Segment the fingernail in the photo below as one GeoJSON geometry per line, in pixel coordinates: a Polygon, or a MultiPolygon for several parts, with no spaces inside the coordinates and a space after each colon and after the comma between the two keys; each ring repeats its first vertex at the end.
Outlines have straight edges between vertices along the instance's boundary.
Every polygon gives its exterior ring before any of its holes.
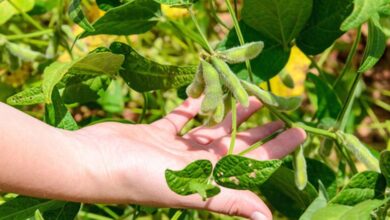
{"type": "Polygon", "coordinates": [[[265,215],[260,212],[255,212],[252,214],[250,219],[253,220],[268,220],[268,219],[265,215]]]}

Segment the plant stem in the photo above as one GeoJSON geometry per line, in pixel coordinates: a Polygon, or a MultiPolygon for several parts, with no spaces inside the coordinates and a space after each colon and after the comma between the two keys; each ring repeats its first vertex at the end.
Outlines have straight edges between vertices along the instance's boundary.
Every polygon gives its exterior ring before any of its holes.
{"type": "Polygon", "coordinates": [[[36,32],[24,34],[20,34],[10,35],[6,36],[6,39],[9,40],[18,40],[28,38],[32,38],[41,36],[47,34],[53,33],[54,30],[50,29],[45,29],[47,30],[44,30],[36,32]]]}
{"type": "Polygon", "coordinates": [[[351,68],[353,59],[356,54],[358,45],[359,45],[361,38],[362,30],[361,32],[361,27],[359,27],[358,30],[357,36],[348,55],[348,57],[346,63],[343,68],[339,76],[336,80],[333,85],[333,88],[337,88],[335,87],[340,83],[342,79],[345,75],[351,68]]]}
{"type": "Polygon", "coordinates": [[[29,15],[18,7],[13,1],[8,1],[8,3],[12,5],[23,17],[23,18],[36,28],[39,30],[44,30],[44,28],[38,23],[29,15]]]}
{"type": "Polygon", "coordinates": [[[292,127],[300,128],[306,131],[306,132],[311,133],[317,135],[323,136],[331,139],[336,140],[337,137],[333,132],[322,129],[317,128],[306,125],[302,123],[294,123],[292,127]]]}
{"type": "Polygon", "coordinates": [[[211,6],[211,13],[214,18],[217,22],[218,23],[226,29],[230,30],[229,29],[229,28],[221,19],[218,15],[216,9],[217,6],[216,5],[215,0],[211,0],[210,4],[211,6]]]}
{"type": "Polygon", "coordinates": [[[143,106],[141,115],[138,121],[138,124],[142,123],[144,121],[146,114],[146,112],[148,108],[148,102],[149,104],[148,98],[148,94],[145,92],[143,93],[142,94],[144,100],[144,104],[143,106]]]}
{"type": "Polygon", "coordinates": [[[348,111],[349,112],[352,107],[356,93],[358,84],[359,84],[362,73],[361,72],[357,72],[353,83],[351,89],[350,89],[346,100],[340,113],[337,118],[338,128],[342,131],[343,131],[346,125],[347,121],[348,118],[346,116],[348,111]]]}
{"type": "Polygon", "coordinates": [[[273,139],[281,133],[284,131],[281,129],[268,136],[263,139],[252,145],[246,149],[239,153],[238,154],[238,155],[243,156],[248,153],[258,148],[262,145],[263,145],[269,141],[273,139]]]}
{"type": "MultiPolygon", "coordinates": [[[[239,24],[237,17],[237,15],[234,11],[232,6],[230,0],[225,0],[228,10],[232,18],[237,35],[238,38],[241,46],[245,44],[245,41],[241,30],[239,24]]],[[[251,66],[250,61],[246,61],[246,65],[248,72],[249,78],[252,83],[254,82],[253,74],[251,66]]]]}
{"type": "Polygon", "coordinates": [[[197,20],[193,11],[193,6],[187,8],[192,19],[196,27],[204,42],[207,47],[208,48],[203,48],[205,49],[210,53],[214,53],[214,51],[210,45],[205,34],[203,32],[197,20]]]}
{"type": "Polygon", "coordinates": [[[341,155],[347,162],[353,174],[359,173],[358,172],[358,171],[354,162],[351,157],[349,153],[344,150],[346,149],[342,147],[338,142],[339,141],[335,141],[335,146],[336,144],[337,149],[341,155]]]}
{"type": "Polygon", "coordinates": [[[232,96],[231,101],[231,105],[232,111],[231,109],[232,117],[232,128],[231,139],[230,146],[228,152],[228,154],[232,154],[234,151],[235,144],[237,132],[237,108],[236,104],[238,103],[236,101],[232,96]]]}
{"type": "Polygon", "coordinates": [[[182,214],[183,212],[181,210],[177,210],[179,211],[176,211],[174,215],[171,219],[172,220],[178,220],[182,214]]]}

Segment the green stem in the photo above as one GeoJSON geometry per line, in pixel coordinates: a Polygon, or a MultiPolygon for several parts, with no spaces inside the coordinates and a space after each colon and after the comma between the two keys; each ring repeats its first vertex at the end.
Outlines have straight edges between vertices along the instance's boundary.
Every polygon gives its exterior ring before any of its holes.
{"type": "Polygon", "coordinates": [[[358,72],[355,77],[354,81],[350,90],[349,91],[346,101],[345,101],[342,109],[337,119],[338,124],[338,128],[343,131],[346,125],[348,117],[346,117],[347,113],[351,111],[350,110],[352,107],[356,93],[358,85],[360,81],[362,74],[361,72],[358,72]]]}
{"type": "Polygon", "coordinates": [[[223,22],[219,16],[218,16],[216,8],[217,7],[215,1],[216,0],[212,0],[210,3],[211,7],[211,13],[214,18],[217,22],[218,23],[223,27],[224,27],[224,28],[229,30],[229,27],[224,23],[226,22],[223,22]]]}
{"type": "Polygon", "coordinates": [[[91,213],[83,212],[85,211],[81,211],[80,210],[79,215],[83,217],[81,218],[86,218],[94,220],[112,220],[112,218],[110,218],[103,216],[91,213]]]}
{"type": "Polygon", "coordinates": [[[231,101],[231,105],[232,111],[231,109],[232,117],[232,128],[231,139],[230,146],[228,152],[228,154],[232,154],[234,151],[235,144],[237,132],[237,110],[236,101],[232,96],[231,101]]]}
{"type": "Polygon", "coordinates": [[[138,124],[142,123],[144,121],[146,114],[146,113],[148,106],[148,94],[144,92],[143,94],[142,92],[142,96],[144,100],[144,104],[143,106],[141,115],[138,121],[138,124]]]}
{"type": "Polygon", "coordinates": [[[106,213],[112,217],[112,218],[117,219],[120,217],[113,211],[109,208],[104,205],[98,204],[96,204],[97,207],[101,209],[106,213]]]}
{"type": "Polygon", "coordinates": [[[177,210],[179,211],[176,211],[174,215],[171,219],[172,220],[178,220],[182,214],[183,212],[181,210],[177,210]]]}
{"type": "Polygon", "coordinates": [[[325,75],[323,71],[319,65],[317,63],[315,59],[311,56],[306,55],[306,56],[311,62],[311,63],[315,68],[318,72],[319,73],[319,77],[327,83],[328,83],[328,80],[327,80],[325,75]]]}
{"type": "Polygon", "coordinates": [[[193,11],[193,6],[189,7],[186,9],[188,10],[193,22],[194,22],[195,25],[204,42],[207,47],[208,48],[203,48],[205,49],[210,53],[214,53],[214,51],[210,45],[205,34],[203,32],[197,20],[193,11]]]}
{"type": "Polygon", "coordinates": [[[273,139],[281,133],[283,132],[283,130],[279,130],[261,140],[239,153],[238,154],[238,155],[243,156],[256,149],[260,147],[269,141],[273,139]]]}
{"type": "Polygon", "coordinates": [[[333,132],[322,129],[317,128],[305,125],[306,124],[300,123],[294,123],[292,127],[300,128],[304,130],[309,133],[322,136],[335,140],[337,139],[337,136],[333,132]]]}
{"type": "Polygon", "coordinates": [[[353,174],[359,173],[358,172],[358,171],[355,164],[350,155],[348,152],[346,152],[345,148],[342,147],[338,142],[339,141],[335,141],[335,146],[336,144],[337,149],[341,155],[347,162],[353,174]]]}
{"type": "Polygon", "coordinates": [[[366,96],[361,97],[365,100],[366,100],[372,103],[373,104],[378,105],[376,106],[380,107],[385,110],[390,112],[390,105],[386,103],[381,100],[377,99],[373,99],[373,98],[366,96]]]}
{"type": "Polygon", "coordinates": [[[359,27],[358,30],[357,36],[348,55],[348,57],[346,63],[343,68],[339,76],[336,80],[333,85],[333,88],[336,88],[337,86],[341,81],[345,75],[351,68],[353,59],[356,54],[359,43],[360,43],[362,31],[361,32],[361,27],[359,27]]]}
{"type": "MultiPolygon", "coordinates": [[[[237,14],[235,13],[231,4],[230,0],[225,0],[228,10],[232,18],[237,35],[238,38],[241,46],[245,44],[245,41],[237,18],[237,14]]],[[[248,72],[249,78],[252,83],[254,82],[253,74],[251,66],[250,61],[246,61],[246,65],[248,72]]]]}
{"type": "Polygon", "coordinates": [[[29,15],[18,7],[15,3],[12,2],[14,1],[8,1],[8,3],[12,5],[23,17],[23,18],[36,28],[39,30],[44,30],[44,28],[38,23],[29,15]]]}
{"type": "Polygon", "coordinates": [[[50,34],[53,33],[54,30],[50,29],[45,29],[47,30],[44,30],[36,32],[24,34],[9,35],[7,36],[6,37],[7,40],[18,40],[28,38],[32,38],[41,36],[46,34],[50,34]]]}

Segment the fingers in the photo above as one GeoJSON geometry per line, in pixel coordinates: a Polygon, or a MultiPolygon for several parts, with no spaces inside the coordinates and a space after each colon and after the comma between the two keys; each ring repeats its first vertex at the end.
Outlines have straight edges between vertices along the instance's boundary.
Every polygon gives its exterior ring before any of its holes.
{"type": "Polygon", "coordinates": [[[202,98],[195,99],[193,98],[189,98],[186,100],[178,107],[166,116],[163,118],[151,124],[152,126],[157,127],[161,129],[163,129],[171,133],[176,134],[181,130],[186,123],[194,117],[196,116],[200,109],[202,98]]]}
{"type": "Polygon", "coordinates": [[[266,143],[262,146],[246,155],[245,156],[255,159],[260,160],[265,160],[282,158],[287,155],[293,152],[297,146],[303,143],[306,138],[306,134],[304,130],[299,128],[291,128],[282,133],[275,138],[270,141],[266,143]]]}
{"type": "MultiPolygon", "coordinates": [[[[280,129],[284,128],[284,123],[281,121],[274,121],[276,122],[271,122],[262,126],[250,129],[246,131],[238,133],[236,139],[234,153],[238,153],[244,150],[250,146],[263,139],[269,136],[280,129]]],[[[214,153],[219,154],[225,155],[230,145],[231,140],[231,136],[229,135],[216,140],[212,143],[210,147],[214,148],[214,153]]]]}
{"type": "MultiPolygon", "coordinates": [[[[223,122],[215,126],[210,128],[203,126],[194,129],[184,136],[184,138],[192,140],[204,145],[208,144],[212,141],[218,139],[231,133],[232,121],[232,117],[230,112],[226,117],[223,122]]],[[[250,106],[247,108],[242,107],[241,105],[238,105],[237,110],[237,122],[238,126],[248,119],[252,115],[259,110],[262,106],[261,102],[252,96],[250,99],[250,106]]]]}
{"type": "Polygon", "coordinates": [[[197,195],[190,196],[182,201],[184,208],[206,209],[210,211],[232,216],[239,216],[247,218],[253,220],[272,220],[272,214],[268,208],[260,198],[253,193],[249,191],[239,191],[225,188],[221,188],[221,192],[216,196],[211,198],[204,202],[201,198],[197,195]]]}

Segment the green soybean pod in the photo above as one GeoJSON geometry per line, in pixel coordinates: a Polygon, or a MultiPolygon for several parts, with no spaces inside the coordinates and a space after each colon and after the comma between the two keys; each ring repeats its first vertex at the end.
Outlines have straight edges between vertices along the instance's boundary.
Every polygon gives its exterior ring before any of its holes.
{"type": "Polygon", "coordinates": [[[195,98],[199,98],[202,94],[205,88],[205,83],[203,77],[203,70],[202,63],[199,64],[199,65],[193,81],[188,87],[187,86],[186,92],[189,97],[195,98]]]}
{"type": "Polygon", "coordinates": [[[368,148],[361,143],[354,135],[347,134],[340,131],[338,131],[337,133],[336,131],[337,141],[338,143],[343,146],[350,152],[361,162],[369,169],[373,171],[380,172],[379,163],[378,159],[372,155],[368,148]]]}
{"type": "Polygon", "coordinates": [[[245,89],[249,94],[254,96],[264,103],[275,108],[280,111],[292,111],[296,109],[300,106],[303,99],[300,96],[288,97],[289,98],[277,96],[269,92],[264,90],[257,86],[251,83],[242,80],[241,83],[245,89]]]}
{"type": "Polygon", "coordinates": [[[222,60],[216,57],[211,57],[211,61],[213,65],[217,70],[221,76],[222,79],[224,84],[229,90],[232,93],[236,100],[238,100],[242,106],[247,107],[249,107],[249,97],[247,93],[241,84],[240,81],[227,64],[222,60]]]}
{"type": "Polygon", "coordinates": [[[257,41],[259,42],[254,42],[245,44],[241,46],[236,47],[226,50],[217,52],[217,57],[218,57],[224,61],[231,64],[241,63],[256,58],[262,51],[264,47],[264,43],[261,41],[257,41]]]}
{"type": "Polygon", "coordinates": [[[295,86],[294,80],[293,79],[290,74],[286,71],[280,71],[282,72],[278,75],[284,85],[289,88],[293,89],[295,86]]]}
{"type": "Polygon", "coordinates": [[[220,81],[219,75],[216,69],[209,63],[203,60],[201,62],[203,70],[203,77],[205,84],[205,97],[202,103],[201,107],[201,111],[205,113],[208,113],[216,111],[215,110],[223,99],[223,93],[220,81]]]}
{"type": "Polygon", "coordinates": [[[222,100],[218,105],[212,116],[214,122],[219,123],[224,119],[225,113],[225,104],[222,100]]]}
{"type": "Polygon", "coordinates": [[[307,169],[306,158],[305,160],[303,146],[301,145],[293,154],[293,164],[295,176],[295,183],[297,187],[299,190],[303,190],[306,186],[308,182],[307,169]]]}

